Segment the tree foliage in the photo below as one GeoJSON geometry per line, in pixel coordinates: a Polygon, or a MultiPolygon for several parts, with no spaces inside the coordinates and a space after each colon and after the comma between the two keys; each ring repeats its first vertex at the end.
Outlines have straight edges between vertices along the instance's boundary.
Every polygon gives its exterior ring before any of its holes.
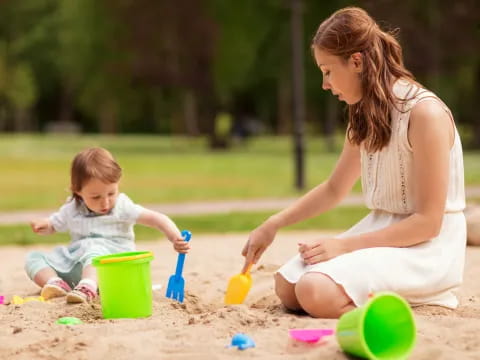
{"type": "MultiPolygon", "coordinates": [[[[229,109],[236,122],[254,118],[272,133],[291,131],[291,76],[290,0],[175,0],[116,0],[85,0],[81,2],[53,0],[0,1],[0,131],[46,129],[51,122],[76,122],[87,132],[154,132],[202,133],[214,131],[214,118],[219,109],[229,109]]],[[[473,104],[480,96],[480,46],[479,2],[475,0],[450,1],[438,0],[395,2],[391,0],[331,1],[303,0],[304,32],[305,84],[308,131],[333,131],[342,112],[329,94],[321,91],[321,76],[310,55],[310,41],[319,23],[337,9],[350,5],[363,6],[383,27],[400,28],[399,34],[407,65],[421,82],[439,94],[453,110],[461,127],[474,130],[471,142],[480,146],[480,121],[473,104]]]]}

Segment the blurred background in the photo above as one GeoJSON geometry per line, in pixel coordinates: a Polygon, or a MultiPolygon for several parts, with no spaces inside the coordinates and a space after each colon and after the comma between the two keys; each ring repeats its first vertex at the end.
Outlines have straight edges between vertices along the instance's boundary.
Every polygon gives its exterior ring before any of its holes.
{"type": "MultiPolygon", "coordinates": [[[[453,111],[464,144],[467,185],[473,188],[480,184],[480,118],[478,106],[480,98],[480,4],[479,0],[331,1],[305,0],[115,0],[62,1],[58,0],[0,0],[0,213],[34,209],[56,209],[68,195],[69,165],[74,154],[86,146],[103,145],[113,152],[124,169],[123,190],[140,203],[152,203],[294,197],[325,179],[335,163],[345,128],[345,105],[321,89],[321,74],[311,57],[310,42],[319,24],[335,10],[350,5],[363,7],[387,30],[399,29],[398,38],[403,47],[406,66],[420,82],[440,96],[453,111]]],[[[269,214],[252,214],[251,221],[237,229],[248,230],[269,214]]],[[[213,230],[227,219],[210,224],[213,230]]]]}

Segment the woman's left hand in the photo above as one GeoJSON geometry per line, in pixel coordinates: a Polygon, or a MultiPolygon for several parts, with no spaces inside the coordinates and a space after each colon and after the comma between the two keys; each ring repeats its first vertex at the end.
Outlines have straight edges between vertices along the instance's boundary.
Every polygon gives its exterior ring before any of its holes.
{"type": "Polygon", "coordinates": [[[299,253],[303,260],[306,265],[313,265],[323,261],[326,261],[341,255],[347,252],[344,239],[334,238],[323,238],[310,243],[299,243],[299,253]]]}

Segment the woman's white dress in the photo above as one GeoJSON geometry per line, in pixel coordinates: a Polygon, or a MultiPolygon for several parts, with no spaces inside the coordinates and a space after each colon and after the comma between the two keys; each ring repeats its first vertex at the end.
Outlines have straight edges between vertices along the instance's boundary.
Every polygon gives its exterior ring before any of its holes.
{"type": "MultiPolygon", "coordinates": [[[[463,211],[465,207],[464,176],[462,148],[459,134],[455,128],[455,140],[450,152],[449,177],[448,191],[443,221],[439,235],[421,244],[407,248],[383,247],[362,249],[313,265],[305,265],[298,254],[279,269],[279,273],[289,282],[296,283],[306,272],[319,272],[327,275],[343,287],[347,294],[358,307],[367,301],[370,293],[386,290],[396,292],[408,300],[412,305],[431,304],[454,308],[459,304],[453,291],[462,282],[466,244],[466,224],[463,211]]],[[[347,231],[336,237],[345,237],[377,230],[386,227],[407,217],[415,211],[415,200],[413,190],[413,165],[412,150],[407,137],[410,109],[420,101],[438,101],[445,110],[451,116],[450,112],[443,102],[431,92],[411,84],[403,80],[398,80],[394,86],[394,94],[401,99],[410,99],[405,102],[399,102],[400,110],[392,109],[392,135],[389,144],[379,152],[369,153],[361,146],[362,187],[366,206],[372,211],[363,219],[347,231]]]]}

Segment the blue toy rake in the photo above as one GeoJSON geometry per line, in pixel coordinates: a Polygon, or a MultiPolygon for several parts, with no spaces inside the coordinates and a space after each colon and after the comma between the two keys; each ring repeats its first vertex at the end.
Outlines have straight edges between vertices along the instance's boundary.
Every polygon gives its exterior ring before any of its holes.
{"type": "MultiPolygon", "coordinates": [[[[176,300],[181,303],[183,302],[184,298],[184,288],[185,282],[182,276],[183,266],[184,266],[185,254],[180,253],[178,256],[175,274],[170,276],[166,292],[166,297],[176,300]]],[[[181,234],[185,241],[190,241],[191,237],[191,233],[187,230],[183,230],[181,234]]]]}

